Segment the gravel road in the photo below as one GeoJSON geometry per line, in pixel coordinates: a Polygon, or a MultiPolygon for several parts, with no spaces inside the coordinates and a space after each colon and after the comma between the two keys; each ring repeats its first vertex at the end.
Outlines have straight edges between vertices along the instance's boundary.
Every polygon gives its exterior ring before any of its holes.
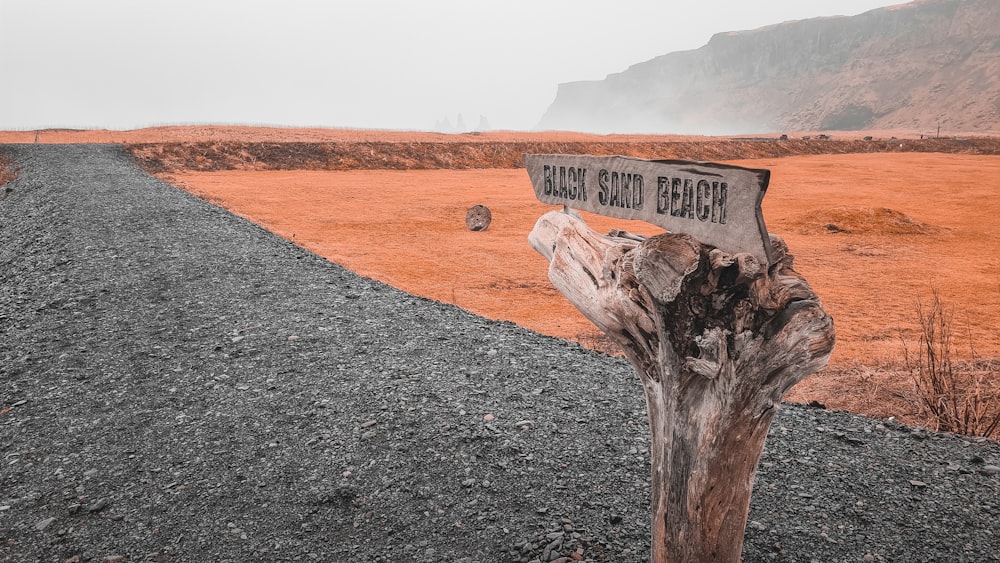
{"type": "MultiPolygon", "coordinates": [[[[0,561],[413,561],[417,562],[648,561],[648,440],[642,391],[628,363],[502,322],[496,322],[359,277],[211,204],[143,174],[120,147],[92,145],[8,145],[22,172],[0,209],[0,561]]],[[[933,433],[843,413],[785,404],[775,420],[758,475],[744,549],[744,561],[1000,562],[1000,444],[933,433]]]]}

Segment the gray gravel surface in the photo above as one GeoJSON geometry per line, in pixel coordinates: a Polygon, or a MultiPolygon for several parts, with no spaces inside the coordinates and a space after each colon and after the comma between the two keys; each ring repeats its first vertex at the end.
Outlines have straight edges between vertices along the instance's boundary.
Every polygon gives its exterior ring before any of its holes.
{"type": "MultiPolygon", "coordinates": [[[[648,439],[641,388],[627,362],[363,279],[246,221],[142,173],[118,146],[6,146],[23,171],[0,204],[0,533],[0,561],[404,561],[501,562],[567,560],[645,561],[649,558],[648,439]]],[[[757,478],[744,550],[745,561],[1000,561],[1000,447],[996,442],[962,439],[848,414],[785,404],[775,420],[757,478]]]]}

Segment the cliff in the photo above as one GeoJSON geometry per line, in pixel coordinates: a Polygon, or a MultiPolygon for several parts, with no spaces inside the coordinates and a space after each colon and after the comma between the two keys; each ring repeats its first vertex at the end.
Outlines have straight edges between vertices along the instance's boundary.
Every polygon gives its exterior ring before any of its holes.
{"type": "Polygon", "coordinates": [[[706,45],[696,50],[670,53],[636,65],[602,80],[560,84],[556,98],[536,128],[546,130],[572,130],[598,132],[737,134],[753,132],[880,129],[937,130],[972,132],[1000,131],[1000,2],[993,0],[922,0],[874,10],[856,16],[819,18],[783,23],[749,31],[716,34],[706,45]]]}

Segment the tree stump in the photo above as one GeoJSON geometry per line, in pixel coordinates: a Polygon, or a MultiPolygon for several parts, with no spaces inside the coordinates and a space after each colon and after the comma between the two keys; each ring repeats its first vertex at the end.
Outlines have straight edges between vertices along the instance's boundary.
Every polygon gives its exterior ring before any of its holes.
{"type": "Polygon", "coordinates": [[[471,231],[476,232],[486,230],[490,225],[492,218],[490,210],[485,205],[475,205],[467,211],[466,220],[467,228],[471,231]]]}
{"type": "Polygon", "coordinates": [[[748,254],[731,255],[686,235],[668,233],[645,239],[614,232],[609,237],[596,233],[574,214],[553,210],[540,218],[528,238],[533,248],[549,260],[549,280],[577,309],[621,346],[638,373],[645,392],[651,434],[652,504],[652,562],[740,561],[754,475],[772,418],[790,387],[825,366],[835,341],[834,324],[805,280],[793,268],[793,259],[781,238],[771,235],[773,262],[769,267],[748,254]]]}

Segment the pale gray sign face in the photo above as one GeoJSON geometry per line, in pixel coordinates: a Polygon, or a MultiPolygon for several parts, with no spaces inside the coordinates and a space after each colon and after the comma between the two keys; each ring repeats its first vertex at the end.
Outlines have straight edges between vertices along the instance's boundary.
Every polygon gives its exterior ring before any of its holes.
{"type": "Polygon", "coordinates": [[[673,232],[689,234],[728,253],[751,253],[763,264],[770,264],[771,248],[761,209],[761,203],[769,181],[769,171],[712,163],[666,160],[649,160],[618,156],[562,155],[525,154],[524,161],[536,195],[540,201],[618,218],[642,220],[673,232]]]}

